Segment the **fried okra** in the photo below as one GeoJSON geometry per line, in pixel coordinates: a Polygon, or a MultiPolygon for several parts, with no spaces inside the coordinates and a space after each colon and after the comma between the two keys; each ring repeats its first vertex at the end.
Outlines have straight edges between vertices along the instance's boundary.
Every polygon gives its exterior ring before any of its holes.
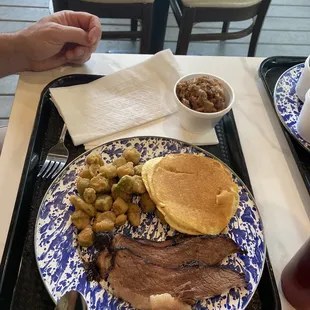
{"type": "Polygon", "coordinates": [[[109,195],[102,195],[98,196],[95,202],[95,208],[99,211],[108,211],[112,208],[113,200],[111,196],[109,195]]]}
{"type": "Polygon", "coordinates": [[[100,232],[111,231],[114,229],[114,225],[116,218],[116,216],[114,212],[111,211],[107,211],[102,213],[97,213],[96,217],[93,224],[93,230],[96,232],[100,232]]]}
{"type": "Polygon", "coordinates": [[[135,175],[137,175],[141,176],[142,172],[142,168],[144,164],[140,164],[136,166],[134,166],[134,171],[135,175]]]}
{"type": "Polygon", "coordinates": [[[109,219],[110,220],[114,223],[116,219],[116,216],[114,212],[110,211],[105,211],[107,212],[98,212],[96,215],[94,223],[97,223],[105,219],[109,219]]]}
{"type": "Polygon", "coordinates": [[[117,188],[123,192],[129,194],[133,193],[132,192],[133,182],[133,177],[128,175],[124,175],[119,181],[117,184],[117,188]]]}
{"type": "Polygon", "coordinates": [[[140,224],[141,219],[140,210],[139,206],[135,204],[131,203],[129,203],[128,206],[127,217],[129,221],[132,226],[139,226],[140,224]]]}
{"type": "Polygon", "coordinates": [[[119,167],[127,163],[126,162],[126,161],[124,157],[123,156],[119,156],[121,157],[117,158],[113,161],[113,165],[118,168],[119,167]]]}
{"type": "Polygon", "coordinates": [[[115,226],[117,227],[121,226],[125,224],[127,220],[127,216],[126,214],[122,214],[118,216],[117,215],[115,222],[115,226]]]}
{"type": "Polygon", "coordinates": [[[106,166],[101,166],[100,169],[100,175],[101,175],[107,178],[108,179],[112,179],[116,177],[117,177],[117,167],[113,165],[104,165],[106,166]]]}
{"type": "Polygon", "coordinates": [[[127,216],[129,221],[132,226],[139,226],[140,224],[140,222],[141,218],[140,213],[128,213],[127,216]]]}
{"type": "Polygon", "coordinates": [[[146,189],[141,176],[143,164],[139,164],[141,154],[134,148],[129,148],[124,151],[122,155],[114,160],[112,164],[106,165],[100,153],[94,152],[88,155],[85,160],[87,165],[80,173],[76,183],[79,196],[71,196],[70,201],[75,207],[75,211],[72,215],[72,222],[78,229],[83,231],[79,238],[79,243],[83,246],[88,246],[94,242],[85,238],[87,229],[92,228],[93,232],[102,232],[113,231],[114,227],[118,227],[123,225],[128,221],[134,226],[139,226],[141,219],[141,210],[139,206],[130,202],[133,195],[142,195],[140,204],[142,209],[146,212],[154,212],[155,206],[146,192],[146,189]]]}
{"type": "Polygon", "coordinates": [[[90,180],[90,184],[89,186],[94,189],[97,193],[104,193],[109,191],[110,189],[110,185],[108,179],[100,175],[98,175],[94,177],[90,180]]]}
{"type": "Polygon", "coordinates": [[[143,181],[142,177],[136,175],[132,177],[133,181],[132,188],[132,192],[136,194],[142,194],[146,192],[146,188],[143,181]]]}
{"type": "Polygon", "coordinates": [[[143,212],[147,213],[154,212],[156,210],[156,206],[154,202],[151,199],[148,193],[146,191],[145,193],[141,195],[140,200],[140,205],[143,212]]]}
{"type": "Polygon", "coordinates": [[[83,196],[84,200],[86,203],[90,203],[90,204],[94,203],[97,197],[96,195],[96,191],[92,188],[86,188],[84,191],[83,196]]]}
{"type": "Polygon", "coordinates": [[[77,180],[76,186],[77,184],[77,190],[80,196],[83,197],[83,192],[84,194],[85,189],[89,187],[90,180],[87,178],[85,178],[79,177],[77,180]]]}
{"type": "Polygon", "coordinates": [[[119,197],[114,201],[113,206],[113,210],[116,216],[121,215],[119,214],[124,214],[126,213],[128,209],[128,204],[121,198],[119,197]]]}
{"type": "Polygon", "coordinates": [[[131,213],[139,213],[140,215],[140,211],[141,211],[138,205],[133,203],[128,203],[128,211],[126,212],[131,213]]]}
{"type": "Polygon", "coordinates": [[[75,195],[71,195],[73,196],[70,196],[70,201],[74,206],[76,210],[81,210],[88,214],[91,217],[95,216],[96,212],[96,211],[95,207],[91,204],[87,203],[82,199],[79,197],[75,195]]]}
{"type": "Polygon", "coordinates": [[[89,170],[90,169],[84,169],[80,172],[79,176],[82,178],[91,179],[93,177],[89,170]]]}
{"type": "Polygon", "coordinates": [[[106,218],[101,221],[93,225],[93,229],[96,233],[101,232],[106,232],[113,231],[114,227],[114,222],[107,218],[106,218]]]}
{"type": "Polygon", "coordinates": [[[123,199],[123,200],[127,202],[130,201],[131,197],[131,195],[122,191],[118,186],[119,185],[115,184],[113,186],[112,184],[111,194],[114,200],[115,200],[119,197],[123,199]]]}
{"type": "Polygon", "coordinates": [[[124,150],[123,155],[123,156],[127,162],[133,162],[135,165],[139,163],[141,155],[135,148],[128,148],[124,150]]]}
{"type": "Polygon", "coordinates": [[[94,241],[94,233],[91,226],[89,225],[80,232],[77,237],[79,245],[83,247],[89,247],[93,245],[94,241]]]}
{"type": "Polygon", "coordinates": [[[82,230],[88,226],[89,224],[90,226],[90,218],[88,214],[81,210],[77,210],[73,212],[71,216],[71,220],[74,226],[78,228],[76,229],[82,230]]]}
{"type": "Polygon", "coordinates": [[[86,157],[86,161],[87,165],[99,164],[101,166],[105,165],[104,164],[104,162],[101,155],[98,153],[95,152],[91,153],[86,157]]]}
{"type": "Polygon", "coordinates": [[[119,181],[117,184],[117,188],[123,192],[129,194],[135,193],[136,194],[142,194],[147,191],[146,190],[144,183],[141,176],[136,176],[124,175],[119,181]]]}
{"type": "Polygon", "coordinates": [[[134,174],[133,163],[131,162],[129,162],[117,168],[117,174],[119,178],[121,178],[125,175],[128,175],[133,176],[134,174]]]}
{"type": "Polygon", "coordinates": [[[89,166],[89,171],[92,177],[93,177],[97,176],[100,172],[100,165],[98,164],[93,164],[89,166]]]}

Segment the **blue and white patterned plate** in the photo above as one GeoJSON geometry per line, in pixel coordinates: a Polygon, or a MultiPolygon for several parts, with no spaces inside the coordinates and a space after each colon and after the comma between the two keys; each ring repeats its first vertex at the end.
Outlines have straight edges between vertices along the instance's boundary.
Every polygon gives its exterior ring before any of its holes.
{"type": "MultiPolygon", "coordinates": [[[[36,223],[35,238],[35,251],[39,270],[45,285],[52,299],[56,301],[66,292],[70,290],[79,290],[84,296],[90,309],[132,309],[129,304],[116,298],[106,291],[97,282],[89,282],[86,278],[86,274],[83,268],[82,258],[88,260],[89,253],[77,246],[77,230],[71,223],[70,216],[74,210],[69,201],[69,196],[77,192],[75,183],[79,173],[84,166],[86,156],[92,151],[87,151],[69,164],[60,175],[56,178],[47,191],[41,204],[36,223]]],[[[265,246],[262,223],[260,216],[252,196],[238,176],[231,172],[234,180],[239,186],[240,203],[235,215],[231,220],[226,234],[235,241],[242,249],[247,251],[247,255],[235,254],[228,257],[223,264],[239,272],[243,272],[248,283],[247,287],[241,289],[233,288],[219,296],[198,302],[192,309],[244,309],[253,295],[261,276],[265,259],[265,246]]],[[[125,148],[132,146],[141,152],[142,161],[172,153],[183,153],[204,154],[209,157],[213,157],[212,155],[199,148],[174,139],[155,137],[139,137],[118,140],[107,143],[92,150],[101,153],[107,163],[120,156],[125,148]]],[[[165,240],[166,236],[173,234],[173,230],[161,224],[155,215],[150,215],[143,214],[141,226],[134,228],[127,224],[120,228],[117,232],[129,234],[135,237],[149,238],[155,240],[165,240]]]]}
{"type": "Polygon", "coordinates": [[[280,120],[284,126],[288,131],[300,144],[305,149],[310,152],[310,144],[300,136],[297,130],[297,121],[302,108],[302,102],[298,99],[295,88],[302,72],[304,67],[304,62],[289,69],[282,74],[278,80],[275,87],[274,94],[274,103],[276,111],[280,120]]]}

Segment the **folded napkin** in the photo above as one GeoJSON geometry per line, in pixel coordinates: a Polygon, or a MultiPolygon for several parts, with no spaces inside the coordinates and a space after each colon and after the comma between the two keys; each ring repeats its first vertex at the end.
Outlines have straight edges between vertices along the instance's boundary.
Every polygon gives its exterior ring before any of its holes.
{"type": "Polygon", "coordinates": [[[304,68],[296,86],[296,92],[299,99],[303,102],[305,101],[305,96],[307,92],[310,88],[310,56],[306,59],[304,68]]]}
{"type": "Polygon", "coordinates": [[[137,136],[157,136],[171,138],[184,141],[196,145],[215,145],[219,143],[215,130],[208,131],[203,133],[192,133],[187,131],[181,127],[177,113],[175,113],[164,117],[147,123],[142,125],[109,135],[99,139],[89,142],[84,145],[86,150],[89,150],[102,144],[107,142],[123,138],[127,138],[137,136]]]}
{"type": "Polygon", "coordinates": [[[179,67],[173,55],[170,50],[165,50],[157,54],[144,62],[109,75],[87,84],[68,87],[50,89],[51,97],[54,103],[67,126],[74,145],[80,145],[126,129],[134,127],[165,116],[171,114],[177,110],[173,92],[174,85],[181,76],[179,67]]]}

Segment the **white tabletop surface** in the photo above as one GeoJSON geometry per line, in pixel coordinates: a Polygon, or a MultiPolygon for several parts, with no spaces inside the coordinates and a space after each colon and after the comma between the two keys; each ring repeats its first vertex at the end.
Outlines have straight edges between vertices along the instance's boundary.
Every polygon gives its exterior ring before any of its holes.
{"type": "MultiPolygon", "coordinates": [[[[292,309],[284,299],[279,283],[282,270],[289,260],[310,235],[310,198],[284,136],[281,128],[258,75],[258,69],[262,59],[258,58],[183,56],[176,56],[185,74],[193,72],[207,72],[220,76],[230,83],[236,93],[236,103],[234,107],[234,112],[242,146],[255,196],[264,224],[267,245],[281,297],[283,310],[292,309]]],[[[22,73],[19,80],[6,138],[0,160],[0,197],[1,205],[0,228],[0,257],[3,251],[19,184],[40,94],[44,86],[50,81],[62,75],[73,73],[89,73],[106,74],[118,69],[138,63],[148,57],[144,55],[115,55],[95,54],[86,65],[78,67],[65,67],[41,73],[22,73]]]]}

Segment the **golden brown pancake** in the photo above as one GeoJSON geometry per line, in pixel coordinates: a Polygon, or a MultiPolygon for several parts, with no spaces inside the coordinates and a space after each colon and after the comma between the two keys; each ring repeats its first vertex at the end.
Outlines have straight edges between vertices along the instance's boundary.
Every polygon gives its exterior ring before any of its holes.
{"type": "Polygon", "coordinates": [[[231,174],[221,162],[207,157],[189,154],[175,154],[160,158],[156,158],[146,163],[143,168],[142,175],[144,181],[151,198],[156,204],[159,211],[164,215],[167,222],[171,227],[181,232],[195,235],[200,234],[218,234],[225,228],[234,214],[239,201],[238,191],[238,187],[232,179],[231,174]]]}

